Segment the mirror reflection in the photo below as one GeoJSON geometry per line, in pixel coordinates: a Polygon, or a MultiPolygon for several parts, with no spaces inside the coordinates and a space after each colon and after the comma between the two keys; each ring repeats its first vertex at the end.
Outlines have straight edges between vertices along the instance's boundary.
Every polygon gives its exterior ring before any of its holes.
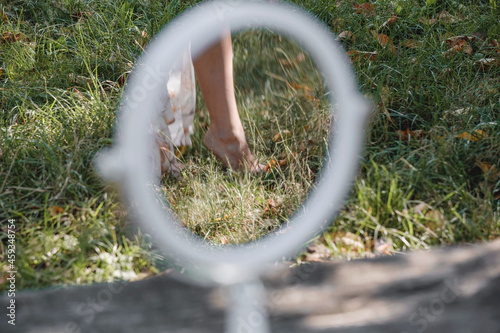
{"type": "Polygon", "coordinates": [[[251,30],[233,34],[228,34],[191,62],[189,49],[181,55],[170,76],[164,110],[161,114],[157,143],[159,154],[158,163],[161,167],[163,192],[173,211],[183,226],[212,244],[238,244],[253,241],[287,224],[291,215],[306,197],[320,171],[332,117],[326,89],[321,75],[307,53],[293,40],[266,30],[251,30]]]}

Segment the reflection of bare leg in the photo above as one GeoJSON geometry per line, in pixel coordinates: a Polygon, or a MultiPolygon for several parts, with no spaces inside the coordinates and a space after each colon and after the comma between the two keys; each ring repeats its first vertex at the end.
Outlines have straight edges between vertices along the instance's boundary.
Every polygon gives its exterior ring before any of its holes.
{"type": "Polygon", "coordinates": [[[216,44],[211,47],[194,61],[194,67],[198,82],[209,112],[211,125],[205,136],[205,145],[228,167],[237,170],[247,166],[250,171],[257,172],[263,170],[263,166],[257,163],[249,149],[238,112],[234,91],[231,35],[227,34],[216,44]]]}

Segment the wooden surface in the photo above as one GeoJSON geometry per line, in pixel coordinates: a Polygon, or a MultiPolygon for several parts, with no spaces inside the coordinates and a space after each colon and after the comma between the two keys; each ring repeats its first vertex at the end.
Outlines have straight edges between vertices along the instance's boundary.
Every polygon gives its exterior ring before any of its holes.
{"type": "MultiPolygon", "coordinates": [[[[459,333],[500,333],[500,240],[489,244],[448,248],[397,256],[337,263],[313,263],[273,273],[264,280],[268,295],[268,307],[273,332],[341,332],[345,333],[382,332],[410,333],[414,332],[459,333]]],[[[172,279],[167,275],[130,283],[117,283],[39,291],[26,291],[16,294],[17,314],[15,327],[7,324],[5,309],[8,299],[5,293],[0,296],[1,313],[0,332],[47,333],[102,332],[112,333],[145,332],[223,332],[224,314],[226,303],[221,290],[194,286],[172,279]]],[[[250,332],[253,317],[241,319],[240,332],[250,332]]]]}

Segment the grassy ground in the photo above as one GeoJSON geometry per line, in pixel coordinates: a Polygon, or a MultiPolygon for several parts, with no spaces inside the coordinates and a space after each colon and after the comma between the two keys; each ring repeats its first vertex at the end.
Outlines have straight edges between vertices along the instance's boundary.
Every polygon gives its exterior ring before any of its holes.
{"type": "MultiPolygon", "coordinates": [[[[500,44],[500,4],[494,1],[377,1],[366,7],[359,1],[302,1],[298,2],[343,37],[342,42],[352,58],[361,91],[374,101],[375,109],[368,134],[362,165],[344,209],[324,234],[298,260],[366,257],[409,249],[421,249],[435,245],[486,241],[500,237],[500,127],[498,120],[500,113],[500,44]],[[384,25],[395,14],[399,19],[384,25]]],[[[125,73],[129,72],[151,35],[196,1],[94,1],[59,0],[43,1],[1,1],[0,96],[0,174],[1,270],[6,270],[7,219],[16,219],[18,288],[25,289],[60,284],[78,284],[125,279],[136,279],[159,272],[158,256],[150,250],[149,237],[131,228],[125,211],[114,190],[103,184],[93,171],[91,161],[96,152],[112,143],[112,131],[125,73]]],[[[254,178],[227,173],[202,145],[202,135],[209,121],[201,97],[192,146],[180,158],[186,166],[179,180],[163,179],[169,200],[184,224],[213,243],[236,243],[254,239],[282,224],[308,192],[319,170],[328,120],[325,92],[310,62],[293,43],[266,32],[249,32],[234,38],[237,97],[248,138],[260,161],[277,161],[270,175],[254,178]],[[233,196],[244,199],[235,206],[233,196]],[[261,58],[255,56],[254,48],[260,50],[261,58]]]]}

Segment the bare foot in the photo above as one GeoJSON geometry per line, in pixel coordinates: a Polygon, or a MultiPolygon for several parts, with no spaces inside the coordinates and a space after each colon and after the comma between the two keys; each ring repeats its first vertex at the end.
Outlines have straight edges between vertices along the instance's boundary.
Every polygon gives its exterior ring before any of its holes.
{"type": "Polygon", "coordinates": [[[213,134],[211,128],[205,133],[204,142],[207,148],[219,158],[225,166],[234,170],[239,171],[246,168],[252,173],[260,173],[264,171],[265,166],[257,162],[250,151],[244,135],[230,137],[222,139],[213,134]]]}
{"type": "Polygon", "coordinates": [[[171,150],[168,144],[161,140],[157,139],[156,144],[158,145],[160,158],[160,163],[161,175],[169,173],[175,178],[179,176],[182,165],[177,162],[175,155],[171,150]]]}

